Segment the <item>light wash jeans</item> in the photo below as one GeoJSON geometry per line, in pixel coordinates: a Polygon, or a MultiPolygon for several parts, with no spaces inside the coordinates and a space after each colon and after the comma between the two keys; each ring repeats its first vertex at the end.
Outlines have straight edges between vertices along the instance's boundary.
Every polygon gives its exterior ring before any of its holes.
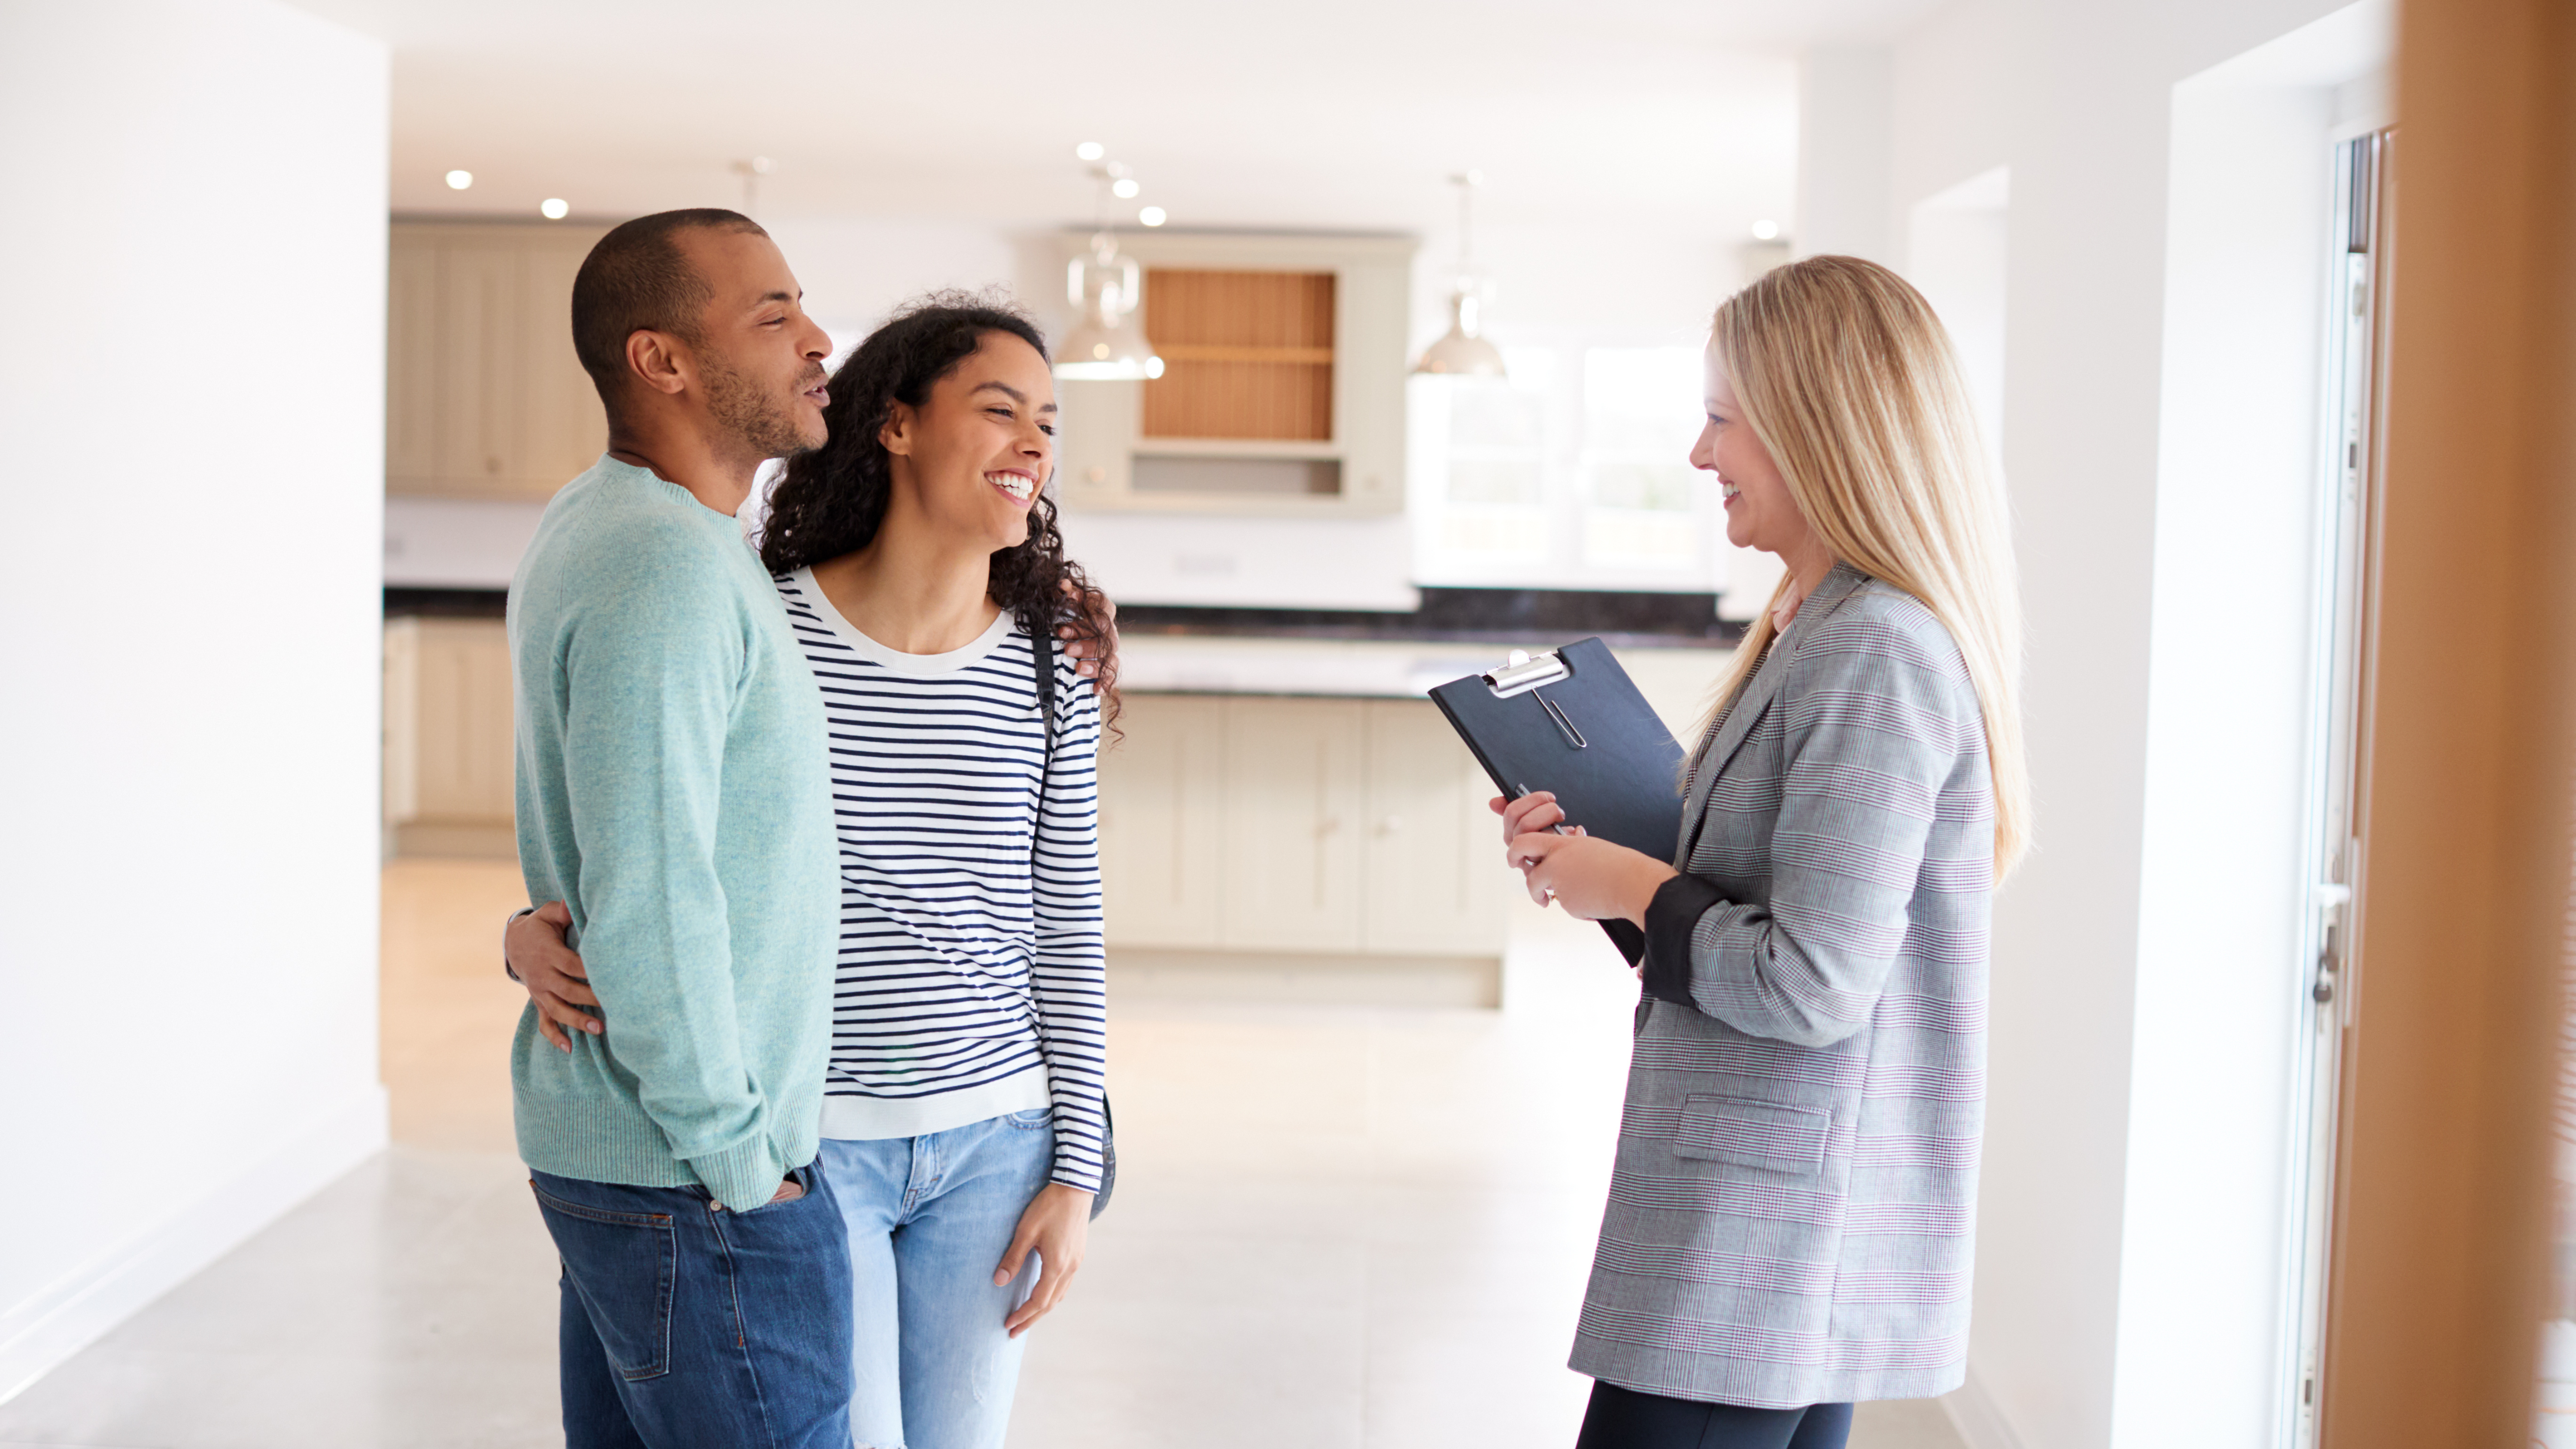
{"type": "Polygon", "coordinates": [[[1040,1267],[1034,1255],[1004,1288],[991,1280],[1026,1207],[1051,1176],[1053,1146],[1050,1113],[1040,1108],[919,1137],[876,1140],[824,1139],[819,1160],[847,1226],[855,1305],[853,1443],[861,1449],[1000,1449],[1027,1340],[1008,1338],[1003,1321],[1032,1291],[1040,1267]]]}

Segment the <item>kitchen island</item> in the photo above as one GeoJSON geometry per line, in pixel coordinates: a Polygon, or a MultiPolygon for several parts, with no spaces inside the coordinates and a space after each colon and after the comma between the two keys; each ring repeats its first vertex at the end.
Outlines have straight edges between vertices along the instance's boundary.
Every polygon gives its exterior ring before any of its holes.
{"type": "MultiPolygon", "coordinates": [[[[1583,631],[1411,639],[1386,629],[1335,635],[1169,631],[1147,625],[1121,636],[1119,681],[1126,708],[1101,762],[1101,832],[1108,943],[1122,994],[1490,1006],[1498,1001],[1511,874],[1502,862],[1488,781],[1426,696],[1431,686],[1504,663],[1513,647],[1535,651],[1583,637],[1583,631]]],[[[386,855],[512,855],[509,671],[496,590],[412,590],[387,597],[386,855]]],[[[1678,738],[1687,734],[1729,652],[1717,642],[1687,635],[1666,644],[1632,633],[1613,636],[1614,652],[1678,738]]]]}
{"type": "MultiPolygon", "coordinates": [[[[1112,963],[1121,990],[1141,994],[1462,1006],[1499,1005],[1507,893],[1515,887],[1487,801],[1495,789],[1426,696],[1432,686],[1504,663],[1510,644],[1139,634],[1121,639],[1122,734],[1102,760],[1102,854],[1112,963]]],[[[1709,647],[1628,647],[1617,656],[1677,736],[1687,733],[1727,652],[1709,647]]]]}

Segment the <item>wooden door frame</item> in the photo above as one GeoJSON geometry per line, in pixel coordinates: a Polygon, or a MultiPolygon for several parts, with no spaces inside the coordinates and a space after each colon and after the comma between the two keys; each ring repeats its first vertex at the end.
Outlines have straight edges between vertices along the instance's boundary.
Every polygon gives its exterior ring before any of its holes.
{"type": "Polygon", "coordinates": [[[2322,1419],[2324,1449],[2527,1444],[2548,1268],[2559,979],[2568,941],[2571,787],[2576,768],[2576,474],[2569,445],[2576,406],[2576,18],[2564,0],[2413,0],[2401,13],[2397,87],[2403,173],[2396,185],[2381,528],[2362,759],[2360,932],[2344,1074],[2322,1419]]]}

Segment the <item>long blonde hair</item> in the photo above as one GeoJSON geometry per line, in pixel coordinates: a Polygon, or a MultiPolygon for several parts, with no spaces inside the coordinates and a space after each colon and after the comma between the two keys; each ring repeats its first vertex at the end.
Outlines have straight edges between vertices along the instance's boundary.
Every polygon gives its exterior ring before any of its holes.
{"type": "MultiPolygon", "coordinates": [[[[1859,258],[1823,254],[1777,268],[1725,301],[1715,313],[1711,346],[1749,425],[1774,460],[1805,520],[1835,558],[1916,598],[1947,627],[1960,651],[1980,705],[1992,775],[1997,880],[2008,873],[2030,843],[2031,802],[2020,715],[2021,616],[2008,521],[1949,338],[1925,298],[1893,271],[1859,258]]],[[[1760,610],[1715,691],[1719,713],[1739,694],[1776,637],[1769,607],[1760,610]]],[[[1785,576],[1773,601],[1795,584],[1785,576]]]]}

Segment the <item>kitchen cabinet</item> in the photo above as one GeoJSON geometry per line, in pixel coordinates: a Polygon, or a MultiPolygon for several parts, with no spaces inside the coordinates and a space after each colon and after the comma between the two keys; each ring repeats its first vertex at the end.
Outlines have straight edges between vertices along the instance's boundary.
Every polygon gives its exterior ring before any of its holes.
{"type": "Polygon", "coordinates": [[[1385,701],[1369,705],[1366,770],[1369,792],[1361,827],[1360,872],[1367,886],[1362,904],[1361,937],[1373,951],[1451,953],[1474,949],[1499,953],[1504,892],[1518,881],[1505,867],[1499,821],[1486,806],[1495,790],[1445,719],[1432,705],[1385,701]]]}
{"type": "Polygon", "coordinates": [[[1499,958],[1508,872],[1500,864],[1499,837],[1483,803],[1491,793],[1472,757],[1427,700],[1137,695],[1126,702],[1125,739],[1102,762],[1103,876],[1110,946],[1292,956],[1499,958]]]}
{"type": "Polygon", "coordinates": [[[1128,699],[1120,725],[1128,739],[1103,757],[1100,796],[1101,861],[1104,878],[1115,883],[1110,908],[1113,934],[1122,942],[1141,946],[1184,947],[1212,942],[1217,934],[1224,700],[1219,698],[1148,695],[1128,699]]]}
{"type": "Polygon", "coordinates": [[[575,355],[568,327],[572,279],[601,229],[552,225],[465,224],[418,221],[395,223],[390,236],[386,487],[394,493],[542,500],[597,460],[607,438],[604,412],[575,355]]]}
{"type": "Polygon", "coordinates": [[[511,664],[503,621],[489,619],[397,618],[386,623],[384,658],[384,811],[388,855],[514,856],[514,740],[511,664]]]}
{"type": "MultiPolygon", "coordinates": [[[[1150,233],[1121,233],[1118,247],[1143,269],[1143,299],[1134,319],[1166,362],[1165,376],[1149,381],[1068,380],[1061,383],[1057,494],[1069,510],[1310,517],[1387,515],[1402,512],[1405,492],[1407,379],[1413,242],[1404,238],[1150,233]]],[[[1061,236],[1060,253],[1069,260],[1089,254],[1089,231],[1061,236]]]]}
{"type": "Polygon", "coordinates": [[[1357,951],[1362,945],[1359,823],[1370,794],[1364,772],[1365,701],[1239,697],[1225,701],[1223,746],[1222,890],[1216,943],[1228,947],[1296,951],[1357,951]]]}

